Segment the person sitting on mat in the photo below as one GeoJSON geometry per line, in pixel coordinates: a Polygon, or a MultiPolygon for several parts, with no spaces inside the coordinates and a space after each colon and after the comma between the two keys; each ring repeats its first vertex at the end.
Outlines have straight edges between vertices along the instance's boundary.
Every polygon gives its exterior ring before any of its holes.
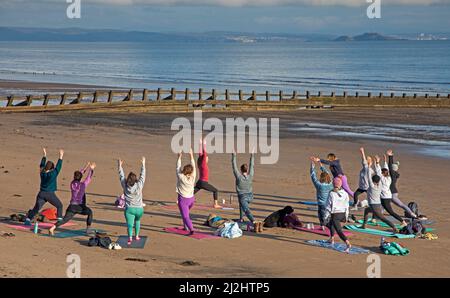
{"type": "Polygon", "coordinates": [[[340,161],[334,153],[329,153],[326,160],[315,157],[315,161],[317,162],[321,162],[323,164],[329,165],[331,173],[332,173],[333,177],[337,177],[341,178],[342,184],[343,189],[347,192],[349,196],[354,197],[354,193],[350,188],[348,184],[347,176],[344,174],[343,169],[340,163],[340,161]]]}
{"type": "Polygon", "coordinates": [[[364,161],[364,166],[366,170],[366,174],[368,178],[369,184],[369,188],[367,192],[368,199],[369,203],[369,207],[364,210],[364,220],[362,226],[364,230],[368,220],[369,214],[372,213],[374,217],[378,218],[391,227],[393,232],[396,233],[398,232],[394,224],[384,217],[382,209],[381,200],[381,193],[382,189],[381,182],[381,177],[377,175],[370,176],[370,172],[366,158],[364,148],[361,147],[360,150],[362,157],[364,161]]]}
{"type": "Polygon", "coordinates": [[[86,188],[91,182],[96,164],[88,162],[84,168],[79,171],[74,171],[74,178],[71,184],[71,197],[70,204],[67,209],[64,218],[58,222],[49,229],[49,234],[54,235],[55,229],[63,225],[69,221],[77,214],[79,214],[87,216],[87,222],[86,233],[88,233],[89,229],[92,224],[93,218],[93,214],[91,209],[86,206],[86,188]],[[89,168],[89,171],[86,178],[82,181],[83,176],[89,168]]]}
{"type": "Polygon", "coordinates": [[[131,245],[133,240],[133,227],[135,227],[135,240],[139,241],[141,219],[144,213],[143,202],[143,189],[146,177],[146,167],[145,165],[146,161],[145,157],[142,157],[141,162],[141,170],[139,179],[136,174],[130,171],[126,179],[123,168],[123,161],[119,158],[118,163],[119,178],[124,193],[125,201],[125,208],[124,215],[127,223],[128,245],[131,245]]]}
{"type": "Polygon", "coordinates": [[[284,208],[274,212],[267,217],[264,221],[264,225],[263,226],[267,228],[280,227],[284,227],[284,223],[285,217],[293,213],[294,209],[290,206],[289,206],[284,207],[284,208]]]}
{"type": "Polygon", "coordinates": [[[183,222],[185,230],[189,230],[189,235],[194,235],[194,229],[190,215],[190,209],[194,206],[195,200],[194,192],[196,176],[196,170],[194,157],[193,152],[191,147],[190,152],[190,163],[181,168],[181,161],[183,153],[181,151],[178,155],[176,166],[177,186],[176,184],[177,198],[177,202],[179,209],[183,222]]]}
{"type": "Polygon", "coordinates": [[[348,239],[345,235],[342,230],[341,222],[346,222],[348,217],[349,211],[349,196],[347,192],[342,189],[342,179],[339,177],[335,177],[333,180],[333,190],[329,194],[326,205],[326,221],[328,226],[330,230],[330,237],[329,241],[333,246],[335,239],[334,240],[336,231],[342,241],[346,243],[347,247],[346,252],[350,252],[351,245],[348,239]]]}
{"type": "Polygon", "coordinates": [[[381,195],[381,202],[384,209],[392,216],[402,224],[402,226],[406,226],[407,224],[403,219],[403,218],[396,213],[394,211],[391,204],[392,198],[392,194],[390,188],[391,182],[392,180],[389,174],[387,159],[387,155],[384,155],[384,168],[381,168],[380,163],[380,157],[375,155],[375,170],[377,175],[381,177],[381,188],[382,186],[381,195]]]}
{"type": "Polygon", "coordinates": [[[57,178],[61,170],[63,161],[64,150],[60,149],[59,152],[59,158],[56,165],[56,167],[52,161],[47,161],[47,155],[46,148],[43,148],[43,156],[41,160],[40,167],[40,190],[37,196],[35,205],[32,210],[28,211],[26,220],[25,221],[25,225],[31,225],[31,222],[46,202],[50,203],[52,205],[57,208],[57,214],[58,220],[62,220],[63,205],[60,200],[55,193],[57,189],[57,178]]]}
{"type": "Polygon", "coordinates": [[[310,157],[311,161],[310,174],[312,181],[316,189],[316,197],[318,205],[318,214],[320,225],[322,230],[325,230],[325,223],[324,225],[326,203],[330,192],[333,188],[333,186],[331,177],[331,173],[320,163],[320,168],[321,172],[319,180],[315,170],[315,157],[310,157]]]}
{"type": "Polygon", "coordinates": [[[206,142],[204,139],[200,139],[200,150],[197,162],[199,173],[199,179],[195,186],[194,194],[195,194],[202,189],[213,193],[214,203],[214,208],[219,209],[223,207],[218,204],[218,189],[209,183],[209,169],[208,164],[209,160],[206,149],[206,142]]]}
{"type": "Polygon", "coordinates": [[[249,205],[253,200],[254,197],[253,192],[254,162],[254,148],[251,153],[250,162],[250,166],[247,164],[242,164],[239,171],[237,165],[236,158],[236,154],[235,150],[232,154],[232,168],[235,179],[236,190],[238,197],[240,213],[239,221],[242,222],[244,221],[244,213],[253,225],[256,231],[261,231],[262,223],[256,221],[250,209],[249,205]]]}

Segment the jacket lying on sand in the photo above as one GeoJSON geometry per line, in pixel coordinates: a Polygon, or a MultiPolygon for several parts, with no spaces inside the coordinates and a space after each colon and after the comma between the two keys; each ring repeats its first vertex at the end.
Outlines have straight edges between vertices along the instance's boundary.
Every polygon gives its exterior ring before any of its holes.
{"type": "Polygon", "coordinates": [[[55,169],[48,172],[42,171],[45,166],[47,161],[46,157],[43,157],[40,164],[41,173],[40,174],[41,181],[40,186],[40,191],[47,192],[55,192],[57,189],[57,178],[61,170],[63,160],[59,159],[55,167],[55,169]]]}
{"type": "Polygon", "coordinates": [[[125,175],[122,167],[119,164],[119,176],[122,187],[124,192],[125,200],[125,207],[143,207],[142,198],[142,192],[144,185],[146,176],[146,172],[145,165],[141,165],[141,171],[140,176],[137,182],[132,186],[127,185],[125,175]]]}

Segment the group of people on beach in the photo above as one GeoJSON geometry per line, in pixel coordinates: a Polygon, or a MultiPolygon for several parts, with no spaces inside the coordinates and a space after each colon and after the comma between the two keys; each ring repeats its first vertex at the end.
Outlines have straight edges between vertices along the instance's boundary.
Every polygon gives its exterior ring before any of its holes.
{"type": "MultiPolygon", "coordinates": [[[[88,162],[85,167],[74,172],[74,177],[70,185],[71,191],[71,200],[63,218],[63,204],[57,196],[57,178],[62,169],[64,150],[59,150],[59,158],[56,164],[47,160],[47,153],[45,147],[39,168],[41,181],[40,188],[34,207],[26,214],[25,224],[29,226],[47,201],[57,209],[57,221],[49,230],[50,235],[54,235],[55,230],[69,221],[77,214],[87,216],[87,233],[93,222],[93,212],[86,204],[86,189],[92,180],[96,163],[88,162]]],[[[192,148],[189,153],[190,162],[182,167],[182,151],[178,155],[176,166],[176,183],[177,203],[185,229],[192,235],[195,231],[190,215],[190,211],[195,204],[195,194],[203,189],[213,194],[214,208],[222,208],[218,201],[218,189],[209,183],[209,175],[208,158],[205,141],[201,138],[197,164],[200,177],[197,181],[197,169],[192,148]]],[[[146,158],[142,157],[141,171],[139,176],[132,172],[125,176],[122,159],[118,159],[118,166],[119,180],[122,188],[125,201],[125,207],[124,214],[127,226],[128,244],[132,243],[134,229],[135,240],[140,241],[140,223],[144,213],[143,192],[146,176],[146,158]]],[[[235,177],[236,189],[240,210],[240,221],[244,221],[244,214],[256,226],[260,224],[253,216],[249,206],[253,199],[254,149],[250,159],[250,164],[243,164],[238,168],[236,160],[236,153],[232,153],[232,169],[235,177]]]]}
{"type": "Polygon", "coordinates": [[[399,171],[399,163],[394,163],[394,155],[392,150],[387,150],[384,156],[384,163],[382,168],[380,164],[381,159],[377,154],[373,158],[370,156],[366,156],[365,150],[361,146],[360,151],[362,159],[362,168],[359,174],[359,186],[355,193],[352,191],[347,181],[347,177],[344,172],[339,159],[332,153],[328,154],[327,159],[321,159],[317,157],[311,157],[311,164],[310,173],[312,181],[316,189],[316,195],[318,206],[318,215],[321,227],[324,231],[326,226],[330,228],[330,242],[334,243],[336,233],[347,246],[347,251],[351,249],[351,244],[343,232],[341,223],[349,221],[349,215],[350,211],[358,211],[358,206],[365,207],[364,214],[364,220],[361,228],[365,229],[371,213],[373,217],[372,221],[375,222],[377,218],[392,228],[393,233],[397,233],[398,231],[395,225],[383,215],[383,209],[405,227],[407,224],[404,219],[393,210],[391,202],[403,209],[411,218],[418,218],[418,215],[413,213],[410,208],[399,199],[397,185],[397,181],[400,176],[399,171]],[[316,172],[316,164],[318,164],[321,172],[318,179],[316,172]],[[366,200],[360,200],[359,196],[364,193],[368,194],[366,200]],[[350,197],[353,197],[353,208],[350,209],[350,197]],[[324,164],[329,166],[330,170],[324,168],[324,164]]]}
{"type": "MultiPolygon", "coordinates": [[[[352,192],[340,161],[335,154],[329,153],[326,160],[318,157],[311,157],[310,176],[315,187],[318,209],[318,218],[322,229],[330,228],[330,242],[334,243],[336,233],[347,245],[347,250],[351,249],[351,244],[343,232],[341,223],[349,221],[349,211],[357,211],[359,206],[365,208],[362,229],[366,226],[370,213],[374,219],[378,218],[390,227],[394,233],[398,232],[396,226],[383,215],[384,210],[404,226],[407,222],[392,209],[392,203],[400,207],[412,218],[418,217],[399,199],[397,185],[399,177],[399,163],[394,162],[394,155],[392,150],[387,150],[384,156],[384,163],[381,167],[381,159],[377,154],[373,157],[366,155],[364,148],[360,148],[362,160],[362,168],[359,174],[359,186],[356,192],[352,192]],[[367,193],[367,200],[359,200],[362,193],[367,193]],[[350,197],[353,197],[353,208],[350,209],[350,197]],[[319,178],[316,172],[316,164],[320,170],[319,178]],[[329,169],[323,165],[329,165],[329,169]]],[[[57,222],[50,228],[49,233],[53,236],[56,229],[69,221],[76,215],[82,215],[87,216],[87,232],[93,221],[93,213],[86,203],[86,188],[91,183],[96,166],[94,162],[89,162],[81,169],[74,172],[74,176],[70,185],[71,191],[71,200],[63,217],[63,205],[55,193],[57,189],[57,178],[62,169],[64,150],[59,150],[59,158],[56,164],[47,160],[47,153],[44,147],[40,167],[40,189],[33,209],[29,210],[25,222],[28,226],[46,202],[51,203],[57,210],[57,222]]],[[[201,139],[199,152],[196,165],[192,148],[189,153],[190,161],[182,167],[182,152],[179,153],[176,163],[176,183],[177,203],[185,230],[191,235],[196,232],[189,214],[195,203],[195,194],[203,189],[213,194],[214,208],[221,208],[218,199],[219,190],[209,182],[209,160],[205,140],[201,139]],[[197,167],[199,172],[197,181],[197,167]]],[[[139,176],[132,172],[125,176],[122,159],[118,159],[118,172],[125,202],[124,215],[127,227],[128,244],[132,243],[134,229],[135,240],[140,241],[140,223],[144,213],[143,192],[146,176],[146,159],[143,157],[139,176]]],[[[253,191],[254,163],[255,153],[252,149],[249,165],[245,163],[238,167],[235,152],[232,153],[231,163],[239,205],[240,213],[239,221],[244,221],[244,214],[258,231],[262,223],[256,220],[251,211],[250,205],[254,198],[253,191]]]]}

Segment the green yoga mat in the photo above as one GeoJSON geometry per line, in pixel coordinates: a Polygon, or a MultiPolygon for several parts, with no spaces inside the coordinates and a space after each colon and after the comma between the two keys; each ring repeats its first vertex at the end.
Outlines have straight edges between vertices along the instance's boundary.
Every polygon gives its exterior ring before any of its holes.
{"type": "Polygon", "coordinates": [[[368,228],[364,229],[361,228],[361,226],[351,225],[346,225],[345,228],[352,231],[364,233],[381,236],[388,237],[393,237],[401,239],[414,238],[415,238],[415,235],[395,234],[391,232],[384,231],[373,229],[368,228]]]}
{"type": "MultiPolygon", "coordinates": [[[[68,230],[57,232],[59,231],[55,231],[55,235],[53,236],[52,236],[48,234],[40,234],[38,235],[42,236],[57,238],[68,238],[84,236],[88,236],[92,237],[95,236],[95,232],[92,232],[92,234],[86,234],[86,229],[81,229],[79,230],[68,230]]],[[[105,232],[102,230],[95,230],[98,232],[105,232]]]]}
{"type": "MultiPolygon", "coordinates": [[[[385,228],[390,228],[390,226],[383,222],[379,221],[378,221],[375,223],[369,220],[366,224],[372,226],[377,226],[385,228]]],[[[434,228],[425,228],[425,233],[434,231],[434,228]]],[[[401,229],[403,227],[399,224],[397,224],[395,225],[397,229],[401,229]]],[[[363,220],[357,220],[357,223],[363,224],[363,220]]]]}

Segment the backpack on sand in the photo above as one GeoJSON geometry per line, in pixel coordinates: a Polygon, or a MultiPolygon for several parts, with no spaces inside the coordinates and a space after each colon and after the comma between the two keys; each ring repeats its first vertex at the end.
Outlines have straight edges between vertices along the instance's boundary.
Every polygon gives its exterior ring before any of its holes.
{"type": "Polygon", "coordinates": [[[425,227],[423,225],[420,220],[414,219],[412,219],[408,224],[407,226],[403,227],[400,231],[401,234],[411,235],[412,234],[416,235],[420,235],[425,231],[425,227]]]}

